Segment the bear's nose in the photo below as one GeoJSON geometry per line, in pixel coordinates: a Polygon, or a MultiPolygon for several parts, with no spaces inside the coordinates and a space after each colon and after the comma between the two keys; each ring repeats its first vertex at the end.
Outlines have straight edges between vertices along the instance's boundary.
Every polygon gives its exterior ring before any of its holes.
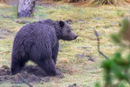
{"type": "Polygon", "coordinates": [[[75,37],[75,40],[78,36],[77,34],[75,37]]]}

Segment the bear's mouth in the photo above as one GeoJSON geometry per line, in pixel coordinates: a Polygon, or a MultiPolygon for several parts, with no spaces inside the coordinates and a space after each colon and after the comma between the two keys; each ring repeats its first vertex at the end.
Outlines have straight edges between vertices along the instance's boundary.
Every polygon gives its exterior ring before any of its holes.
{"type": "Polygon", "coordinates": [[[72,41],[70,40],[74,40],[78,37],[71,38],[67,37],[69,38],[66,38],[63,40],[72,41]]]}
{"type": "Polygon", "coordinates": [[[67,36],[63,36],[63,38],[61,39],[69,41],[74,40],[79,36],[77,35],[73,37],[67,36]]]}
{"type": "Polygon", "coordinates": [[[72,38],[69,38],[70,42],[72,40],[74,40],[79,36],[76,36],[72,38]]]}

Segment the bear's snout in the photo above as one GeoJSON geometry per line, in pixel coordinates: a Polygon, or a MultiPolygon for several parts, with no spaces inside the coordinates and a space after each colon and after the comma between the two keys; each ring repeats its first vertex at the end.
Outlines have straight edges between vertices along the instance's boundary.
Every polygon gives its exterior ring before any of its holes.
{"type": "Polygon", "coordinates": [[[79,36],[77,34],[73,33],[72,41],[73,40],[74,40],[79,36]]]}
{"type": "Polygon", "coordinates": [[[73,38],[75,39],[79,36],[77,35],[73,38]]]}

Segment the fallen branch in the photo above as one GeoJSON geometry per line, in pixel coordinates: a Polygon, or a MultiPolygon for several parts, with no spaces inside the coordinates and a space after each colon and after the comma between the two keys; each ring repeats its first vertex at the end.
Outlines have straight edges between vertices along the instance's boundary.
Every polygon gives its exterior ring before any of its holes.
{"type": "Polygon", "coordinates": [[[99,54],[101,54],[105,59],[109,59],[108,58],[104,53],[100,51],[100,40],[98,32],[94,29],[94,33],[97,38],[97,44],[98,42],[97,46],[99,54]]]}
{"type": "Polygon", "coordinates": [[[18,75],[22,81],[30,87],[33,87],[31,84],[24,80],[20,74],[18,74],[18,75]]]}

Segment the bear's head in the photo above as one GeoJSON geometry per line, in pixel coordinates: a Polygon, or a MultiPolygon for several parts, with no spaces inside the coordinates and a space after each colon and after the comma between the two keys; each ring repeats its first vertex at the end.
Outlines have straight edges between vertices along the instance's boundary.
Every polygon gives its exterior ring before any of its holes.
{"type": "Polygon", "coordinates": [[[72,29],[69,24],[65,21],[59,21],[58,23],[60,27],[60,31],[61,35],[60,33],[60,39],[66,40],[70,41],[71,40],[77,39],[76,38],[79,36],[75,34],[72,30],[72,29]]]}

